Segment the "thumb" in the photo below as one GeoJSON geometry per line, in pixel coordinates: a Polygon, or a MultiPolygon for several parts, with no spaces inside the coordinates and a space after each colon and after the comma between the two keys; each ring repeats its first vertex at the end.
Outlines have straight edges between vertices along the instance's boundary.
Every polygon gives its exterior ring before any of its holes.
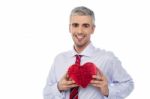
{"type": "Polygon", "coordinates": [[[65,74],[61,77],[64,78],[65,78],[65,79],[69,77],[66,71],[65,74]]]}
{"type": "Polygon", "coordinates": [[[67,73],[67,71],[64,75],[64,78],[67,80],[72,80],[67,73]]]}
{"type": "Polygon", "coordinates": [[[102,78],[103,74],[102,71],[98,68],[97,69],[97,75],[100,75],[102,78]]]}

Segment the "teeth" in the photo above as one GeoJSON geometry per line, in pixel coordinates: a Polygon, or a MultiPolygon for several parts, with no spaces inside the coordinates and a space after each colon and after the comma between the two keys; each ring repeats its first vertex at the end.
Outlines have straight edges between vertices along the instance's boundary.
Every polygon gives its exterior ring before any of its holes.
{"type": "Polygon", "coordinates": [[[77,36],[77,38],[82,39],[84,37],[82,36],[77,36]]]}
{"type": "Polygon", "coordinates": [[[82,35],[76,35],[77,38],[80,39],[84,38],[84,36],[82,35]]]}

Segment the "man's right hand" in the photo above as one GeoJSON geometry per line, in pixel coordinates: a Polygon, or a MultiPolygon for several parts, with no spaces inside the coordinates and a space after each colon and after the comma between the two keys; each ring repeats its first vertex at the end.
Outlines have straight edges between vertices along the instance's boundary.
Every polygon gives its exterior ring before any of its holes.
{"type": "Polygon", "coordinates": [[[58,83],[57,85],[60,92],[61,91],[65,91],[71,88],[79,86],[74,82],[76,81],[74,81],[68,77],[67,72],[61,79],[58,83]]]}

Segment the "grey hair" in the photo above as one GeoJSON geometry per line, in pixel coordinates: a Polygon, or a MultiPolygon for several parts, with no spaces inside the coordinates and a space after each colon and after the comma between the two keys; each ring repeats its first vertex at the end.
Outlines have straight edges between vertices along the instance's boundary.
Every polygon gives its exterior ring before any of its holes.
{"type": "Polygon", "coordinates": [[[86,7],[82,6],[81,6],[74,8],[71,12],[70,17],[73,16],[77,15],[86,16],[90,16],[92,18],[93,24],[94,26],[95,24],[95,17],[94,12],[90,9],[86,7]]]}

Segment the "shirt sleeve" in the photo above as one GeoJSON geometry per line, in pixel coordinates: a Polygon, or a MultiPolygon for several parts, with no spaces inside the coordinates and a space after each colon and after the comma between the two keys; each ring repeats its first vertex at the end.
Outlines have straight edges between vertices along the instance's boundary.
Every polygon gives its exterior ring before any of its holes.
{"type": "Polygon", "coordinates": [[[110,67],[111,65],[110,70],[111,76],[108,88],[109,88],[109,93],[108,97],[105,97],[105,99],[123,99],[129,95],[133,89],[134,88],[134,84],[132,78],[130,76],[125,70],[122,66],[120,61],[115,57],[114,56],[112,60],[111,58],[110,67]]]}
{"type": "Polygon", "coordinates": [[[55,75],[55,60],[52,66],[48,76],[46,85],[45,86],[43,92],[44,99],[64,99],[64,92],[60,92],[58,89],[57,84],[58,82],[55,75]]]}

